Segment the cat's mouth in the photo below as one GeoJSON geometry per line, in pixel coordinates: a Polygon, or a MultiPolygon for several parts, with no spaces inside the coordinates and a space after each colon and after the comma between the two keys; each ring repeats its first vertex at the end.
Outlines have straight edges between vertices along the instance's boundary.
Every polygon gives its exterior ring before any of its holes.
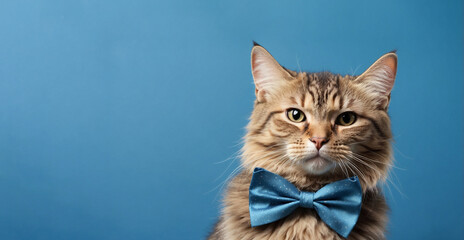
{"type": "Polygon", "coordinates": [[[329,159],[323,157],[318,154],[318,155],[303,159],[302,163],[303,167],[307,172],[311,174],[320,175],[325,173],[332,169],[336,166],[335,162],[329,159]]]}
{"type": "Polygon", "coordinates": [[[316,156],[303,159],[303,162],[306,163],[310,163],[318,165],[321,165],[327,163],[332,162],[332,161],[323,157],[319,155],[316,155],[316,156]]]}

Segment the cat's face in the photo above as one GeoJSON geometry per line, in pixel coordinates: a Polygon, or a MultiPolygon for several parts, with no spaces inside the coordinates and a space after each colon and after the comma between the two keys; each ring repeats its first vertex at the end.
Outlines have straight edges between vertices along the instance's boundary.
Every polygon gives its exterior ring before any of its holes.
{"type": "Polygon", "coordinates": [[[252,67],[257,99],[245,139],[244,154],[244,163],[252,167],[263,167],[284,175],[294,175],[300,172],[314,177],[347,176],[358,175],[362,181],[374,184],[377,180],[385,177],[391,163],[390,148],[391,131],[389,118],[386,112],[396,72],[396,56],[393,52],[383,56],[359,77],[335,75],[327,72],[319,73],[296,73],[282,68],[262,46],[255,46],[252,51],[252,67]]]}

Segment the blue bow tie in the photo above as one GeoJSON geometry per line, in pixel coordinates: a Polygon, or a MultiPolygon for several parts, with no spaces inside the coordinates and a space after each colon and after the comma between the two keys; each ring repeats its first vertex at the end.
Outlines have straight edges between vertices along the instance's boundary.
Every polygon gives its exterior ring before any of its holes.
{"type": "Polygon", "coordinates": [[[299,207],[315,209],[321,219],[332,229],[345,238],[350,234],[358,219],[361,208],[362,196],[362,189],[357,177],[353,177],[328,184],[316,192],[301,192],[292,184],[282,177],[278,175],[261,168],[255,168],[253,174],[249,190],[249,206],[251,225],[253,227],[271,223],[287,216],[299,207]]]}

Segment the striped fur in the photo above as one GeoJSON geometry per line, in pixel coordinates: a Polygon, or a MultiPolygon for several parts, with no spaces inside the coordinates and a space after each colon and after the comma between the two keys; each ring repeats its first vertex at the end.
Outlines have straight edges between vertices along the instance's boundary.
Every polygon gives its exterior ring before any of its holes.
{"type": "Polygon", "coordinates": [[[343,76],[327,72],[313,73],[291,71],[281,68],[290,76],[280,80],[278,91],[270,89],[257,89],[257,99],[247,129],[242,156],[242,171],[229,184],[223,200],[224,207],[219,221],[208,239],[343,239],[319,219],[313,209],[299,209],[286,218],[267,225],[251,228],[248,207],[248,189],[251,179],[252,172],[255,167],[261,167],[285,177],[302,191],[316,191],[326,184],[354,175],[359,177],[364,193],[362,209],[358,222],[348,239],[384,239],[388,208],[383,195],[377,185],[386,179],[392,162],[390,121],[387,111],[389,96],[396,71],[396,55],[389,55],[395,59],[394,70],[392,65],[379,60],[361,76],[343,76]],[[320,174],[309,172],[304,166],[308,152],[313,143],[308,139],[315,135],[325,135],[329,140],[321,149],[332,164],[330,170],[320,174]],[[334,124],[336,118],[341,112],[352,111],[358,115],[356,122],[350,126],[341,126],[334,124]],[[297,123],[289,121],[285,112],[290,108],[296,108],[304,112],[307,118],[305,122],[297,123]],[[261,90],[265,91],[266,95],[259,96],[261,90]]]}

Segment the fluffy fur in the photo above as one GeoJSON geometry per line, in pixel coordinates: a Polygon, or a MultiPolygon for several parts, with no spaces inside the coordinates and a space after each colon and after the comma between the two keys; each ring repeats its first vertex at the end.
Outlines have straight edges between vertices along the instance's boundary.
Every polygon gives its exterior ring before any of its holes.
{"type": "Polygon", "coordinates": [[[387,111],[391,91],[396,73],[397,58],[395,53],[389,53],[383,56],[360,76],[343,76],[326,72],[316,73],[294,72],[281,67],[264,48],[256,44],[252,51],[252,68],[257,97],[247,130],[242,157],[242,171],[230,181],[224,197],[222,215],[208,239],[343,239],[322,222],[313,209],[300,208],[287,217],[266,225],[252,228],[250,224],[248,202],[248,190],[254,167],[261,167],[284,177],[302,191],[316,191],[326,184],[355,175],[359,177],[364,193],[361,213],[358,222],[347,239],[384,239],[388,208],[383,195],[378,187],[378,183],[385,180],[392,162],[390,121],[387,111]],[[355,112],[356,120],[352,125],[344,126],[337,124],[337,117],[346,112],[355,112]],[[301,122],[292,122],[287,115],[289,109],[299,109],[307,118],[301,122]],[[322,146],[317,149],[314,139],[324,139],[322,146]]]}

